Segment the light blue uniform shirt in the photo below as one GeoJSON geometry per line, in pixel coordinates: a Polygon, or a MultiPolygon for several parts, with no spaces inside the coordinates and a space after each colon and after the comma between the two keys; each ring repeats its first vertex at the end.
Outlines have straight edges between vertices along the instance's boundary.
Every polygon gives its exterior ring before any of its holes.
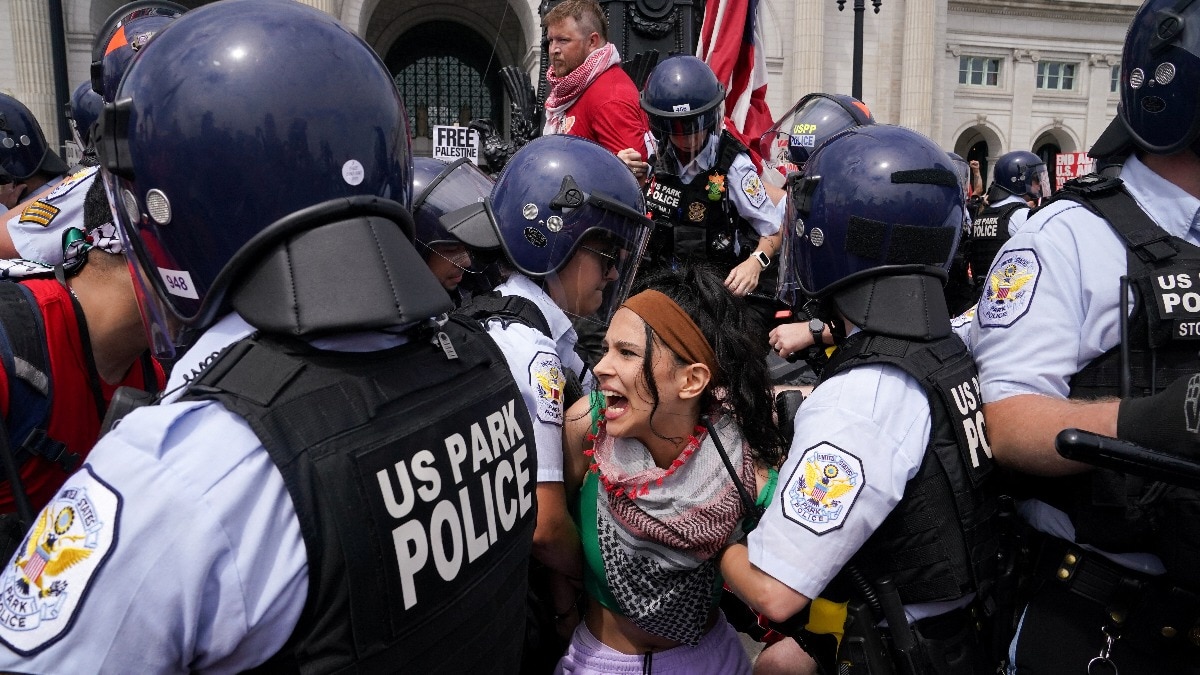
{"type": "MultiPolygon", "coordinates": [[[[247,423],[218,403],[189,401],[136,409],[98,443],[82,469],[70,477],[33,527],[33,543],[21,547],[0,576],[0,669],[41,673],[234,673],[257,665],[280,650],[294,629],[308,596],[307,558],[295,510],[280,473],[247,423]],[[28,593],[31,578],[49,593],[28,593]]],[[[252,331],[240,317],[230,314],[209,329],[173,369],[167,400],[177,399],[184,381],[193,377],[211,354],[252,331]]],[[[403,343],[403,337],[373,333],[322,339],[316,346],[344,351],[371,351],[403,343]]]]}
{"type": "MultiPolygon", "coordinates": [[[[1125,274],[1127,249],[1119,237],[1105,221],[1084,207],[1069,201],[1058,201],[1040,210],[1005,246],[994,262],[971,328],[971,346],[979,367],[982,396],[988,403],[1023,394],[1039,394],[1064,400],[1068,397],[1071,378],[1093,360],[1119,345],[1120,276],[1125,274]]],[[[1167,232],[1194,244],[1200,243],[1200,201],[1149,169],[1133,155],[1129,157],[1120,176],[1137,205],[1167,232]]],[[[1074,529],[1065,514],[1039,501],[1022,507],[1023,514],[1037,529],[1074,541],[1074,529]]],[[[1162,573],[1161,561],[1149,554],[1108,555],[1122,564],[1151,573],[1162,573]]]]}
{"type": "MultiPolygon", "coordinates": [[[[928,399],[919,382],[894,365],[877,364],[853,368],[819,384],[801,405],[794,421],[795,433],[787,459],[779,473],[782,482],[758,527],[747,536],[750,562],[784,584],[811,599],[818,596],[899,503],[908,481],[918,472],[930,439],[932,420],[928,399]],[[813,488],[817,482],[827,482],[827,486],[813,488]]],[[[970,597],[949,602],[915,604],[904,607],[912,622],[970,602],[970,597]]]]}
{"type": "Polygon", "coordinates": [[[585,393],[592,387],[592,377],[590,371],[585,374],[585,363],[574,351],[578,338],[569,318],[540,286],[524,275],[515,274],[494,289],[504,295],[516,295],[532,301],[546,319],[553,339],[535,328],[511,321],[506,328],[500,319],[490,320],[485,327],[504,354],[511,372],[519,387],[533,423],[537,452],[537,482],[563,482],[562,429],[565,410],[565,393],[566,378],[562,368],[569,368],[582,378],[585,393]]]}

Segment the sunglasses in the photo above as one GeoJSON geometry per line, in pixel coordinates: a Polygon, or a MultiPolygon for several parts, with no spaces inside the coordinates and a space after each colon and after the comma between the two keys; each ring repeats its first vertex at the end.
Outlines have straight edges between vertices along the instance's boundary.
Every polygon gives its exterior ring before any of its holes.
{"type": "Polygon", "coordinates": [[[616,269],[618,263],[618,259],[616,255],[612,253],[608,253],[600,251],[585,245],[580,245],[580,249],[585,250],[601,258],[605,275],[616,269]]]}

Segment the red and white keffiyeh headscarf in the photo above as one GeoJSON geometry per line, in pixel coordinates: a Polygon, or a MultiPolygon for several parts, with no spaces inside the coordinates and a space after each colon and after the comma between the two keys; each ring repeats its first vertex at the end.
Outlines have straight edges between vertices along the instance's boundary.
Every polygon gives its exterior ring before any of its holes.
{"type": "Polygon", "coordinates": [[[549,67],[546,74],[547,81],[550,85],[550,91],[545,104],[547,121],[543,133],[548,134],[561,133],[561,127],[566,111],[598,76],[614,65],[620,64],[620,56],[613,42],[590,53],[582,64],[563,77],[556,77],[553,72],[553,66],[549,67]]]}

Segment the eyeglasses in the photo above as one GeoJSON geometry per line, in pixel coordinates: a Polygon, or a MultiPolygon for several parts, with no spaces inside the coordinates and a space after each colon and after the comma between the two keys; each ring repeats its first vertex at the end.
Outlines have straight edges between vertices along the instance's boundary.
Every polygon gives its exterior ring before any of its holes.
{"type": "Polygon", "coordinates": [[[617,256],[611,253],[608,253],[597,250],[585,245],[581,245],[580,249],[585,250],[598,256],[603,262],[605,275],[616,269],[618,262],[617,256]]]}

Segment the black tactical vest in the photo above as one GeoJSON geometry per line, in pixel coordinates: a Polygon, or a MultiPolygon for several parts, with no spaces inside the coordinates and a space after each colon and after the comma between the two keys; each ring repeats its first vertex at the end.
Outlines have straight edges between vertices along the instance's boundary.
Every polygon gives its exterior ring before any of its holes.
{"type": "Polygon", "coordinates": [[[452,320],[406,345],[370,354],[318,351],[302,344],[252,336],[230,347],[196,380],[185,399],[213,399],[247,420],[280,470],[299,519],[308,561],[309,586],[305,608],[286,646],[259,669],[263,672],[484,672],[517,673],[525,624],[526,574],[536,516],[536,456],[529,416],[501,353],[476,323],[452,320]]]}
{"type": "Polygon", "coordinates": [[[967,260],[970,266],[976,289],[980,288],[986,278],[991,265],[997,254],[1010,237],[1008,229],[1012,214],[1019,209],[1029,209],[1025,203],[1012,203],[997,207],[989,207],[982,210],[977,218],[973,220],[967,250],[967,260]]]}
{"type": "Polygon", "coordinates": [[[888,364],[898,367],[920,382],[929,401],[932,417],[930,440],[917,473],[906,485],[903,498],[849,562],[871,581],[892,578],[904,604],[953,600],[988,587],[987,581],[994,579],[998,541],[995,523],[997,496],[992,475],[994,465],[986,437],[976,365],[962,342],[955,334],[934,341],[922,342],[862,332],[849,337],[837,350],[822,375],[822,381],[849,369],[870,364],[888,364]]]}
{"type": "MultiPolygon", "coordinates": [[[[1052,200],[1067,199],[1082,204],[1105,219],[1127,246],[1127,282],[1136,299],[1128,322],[1128,395],[1141,397],[1159,391],[1178,378],[1200,371],[1200,248],[1166,233],[1139,208],[1119,179],[1092,175],[1069,182],[1052,200]]],[[[1180,584],[1200,589],[1200,492],[1158,483],[1114,471],[1098,469],[1078,476],[1035,482],[1034,496],[1067,512],[1076,528],[1076,541],[1114,552],[1131,551],[1153,552],[1161,557],[1168,571],[1180,584]]],[[[1071,379],[1070,398],[1087,399],[1121,395],[1122,365],[1120,345],[1092,361],[1071,379]]]]}
{"type": "Polygon", "coordinates": [[[648,250],[649,255],[658,263],[674,260],[697,260],[715,263],[726,271],[745,258],[757,247],[758,235],[750,223],[739,214],[729,198],[730,191],[740,187],[727,183],[729,169],[738,154],[746,151],[746,147],[725,130],[719,136],[716,165],[693,178],[691,184],[684,184],[680,177],[660,169],[655,171],[654,178],[646,187],[647,208],[655,221],[666,226],[655,227],[648,250]],[[739,242],[740,255],[735,254],[734,240],[739,242]]]}

